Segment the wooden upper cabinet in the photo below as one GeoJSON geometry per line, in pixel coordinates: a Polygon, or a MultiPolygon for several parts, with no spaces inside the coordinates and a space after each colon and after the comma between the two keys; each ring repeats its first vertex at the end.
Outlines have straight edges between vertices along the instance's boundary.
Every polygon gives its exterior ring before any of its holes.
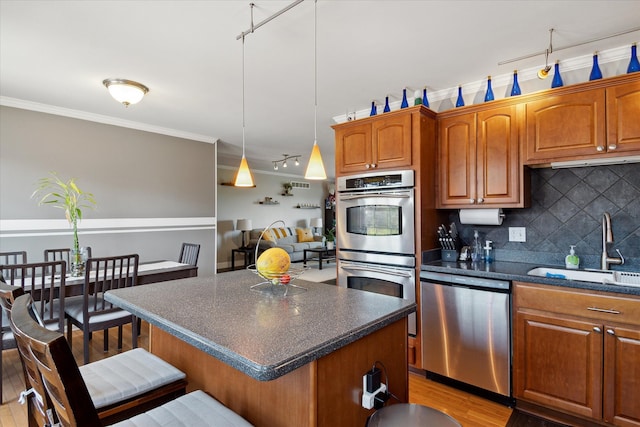
{"type": "Polygon", "coordinates": [[[390,169],[411,167],[413,162],[412,155],[412,127],[411,114],[394,113],[387,116],[383,115],[357,123],[335,126],[336,150],[336,173],[340,175],[363,172],[371,172],[378,169],[390,169]]]}
{"type": "Polygon", "coordinates": [[[581,92],[549,97],[539,100],[526,103],[526,125],[525,129],[526,163],[543,163],[568,158],[598,154],[606,151],[605,112],[605,89],[594,89],[581,92]]]}
{"type": "Polygon", "coordinates": [[[606,109],[607,131],[607,148],[609,152],[619,152],[640,151],[640,82],[636,82],[621,86],[611,87],[606,89],[606,109]]]}
{"type": "Polygon", "coordinates": [[[518,106],[513,105],[444,118],[439,121],[439,191],[438,208],[482,207],[486,206],[521,207],[526,205],[524,191],[522,167],[519,160],[518,106]]]}

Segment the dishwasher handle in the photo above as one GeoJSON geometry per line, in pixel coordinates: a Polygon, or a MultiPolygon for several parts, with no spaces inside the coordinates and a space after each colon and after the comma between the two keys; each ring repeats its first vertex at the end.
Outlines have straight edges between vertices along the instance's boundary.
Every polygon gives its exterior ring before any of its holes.
{"type": "Polygon", "coordinates": [[[352,265],[346,265],[342,264],[341,268],[348,271],[361,271],[381,273],[400,277],[407,278],[411,278],[412,274],[407,272],[397,271],[389,269],[385,269],[369,266],[364,267],[352,265]]]}

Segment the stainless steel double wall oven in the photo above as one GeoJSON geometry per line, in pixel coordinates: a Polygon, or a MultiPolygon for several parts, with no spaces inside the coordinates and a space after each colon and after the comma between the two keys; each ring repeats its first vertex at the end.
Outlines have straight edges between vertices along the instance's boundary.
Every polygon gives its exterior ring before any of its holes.
{"type": "MultiPolygon", "coordinates": [[[[337,197],[338,285],[346,287],[395,296],[415,302],[416,269],[415,242],[415,220],[414,171],[408,170],[369,173],[337,178],[337,197]]],[[[408,330],[410,335],[416,335],[416,317],[413,313],[409,318],[408,330]]]]}

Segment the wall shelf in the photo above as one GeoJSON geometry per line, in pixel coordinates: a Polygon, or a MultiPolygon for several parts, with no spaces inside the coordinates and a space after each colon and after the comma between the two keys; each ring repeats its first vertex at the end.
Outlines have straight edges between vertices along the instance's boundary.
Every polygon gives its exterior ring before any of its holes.
{"type": "Polygon", "coordinates": [[[307,206],[301,205],[297,205],[299,206],[295,206],[295,208],[300,209],[318,209],[321,207],[318,205],[307,206]]]}
{"type": "Polygon", "coordinates": [[[280,203],[276,201],[269,201],[271,202],[263,201],[259,201],[259,204],[266,205],[279,205],[280,203]]]}
{"type": "MultiPolygon", "coordinates": [[[[223,186],[234,186],[236,185],[232,182],[221,182],[220,185],[223,186]]],[[[237,187],[240,188],[254,188],[256,187],[255,183],[253,186],[249,187],[237,187]]]]}

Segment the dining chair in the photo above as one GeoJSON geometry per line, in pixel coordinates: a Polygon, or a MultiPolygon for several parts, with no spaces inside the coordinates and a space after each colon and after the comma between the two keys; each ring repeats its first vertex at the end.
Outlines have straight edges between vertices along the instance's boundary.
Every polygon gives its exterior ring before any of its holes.
{"type": "Polygon", "coordinates": [[[193,265],[197,265],[198,258],[199,256],[200,244],[188,243],[182,243],[181,249],[178,262],[185,264],[193,265]]]}
{"type": "MultiPolygon", "coordinates": [[[[67,273],[71,272],[71,265],[70,260],[71,248],[61,248],[57,249],[44,249],[44,261],[55,261],[62,260],[66,261],[67,265],[67,273]]],[[[86,247],[88,256],[88,259],[92,257],[91,247],[86,247]]]]}
{"type": "Polygon", "coordinates": [[[27,255],[26,251],[14,251],[10,252],[0,252],[0,278],[4,276],[5,266],[27,263],[27,255]]]}
{"type": "Polygon", "coordinates": [[[24,293],[21,287],[8,285],[4,280],[0,280],[0,309],[1,313],[0,322],[0,406],[3,402],[3,393],[2,374],[3,370],[2,353],[5,349],[13,349],[17,347],[17,344],[10,326],[9,319],[11,307],[15,298],[16,298],[24,293]]]}
{"type": "Polygon", "coordinates": [[[67,336],[70,347],[72,343],[72,324],[83,331],[83,340],[84,364],[89,363],[89,341],[94,331],[104,331],[104,352],[108,351],[108,328],[118,327],[118,349],[122,349],[122,325],[132,323],[132,347],[137,348],[138,323],[132,314],[112,304],[104,299],[104,293],[110,290],[134,286],[137,281],[139,258],[137,254],[87,259],[85,267],[85,273],[83,291],[83,295],[66,299],[64,303],[64,311],[67,322],[67,336]]]}
{"type": "MultiPolygon", "coordinates": [[[[74,358],[70,347],[62,334],[50,331],[38,324],[29,313],[30,298],[27,294],[17,298],[13,306],[11,320],[16,336],[28,343],[28,349],[40,374],[40,378],[61,425],[65,427],[88,426],[103,426],[106,420],[100,418],[85,380],[74,358]]],[[[144,425],[149,427],[206,426],[217,425],[245,427],[251,425],[239,415],[229,409],[202,391],[198,390],[172,400],[160,406],[114,425],[120,427],[131,427],[144,425]]]]}

